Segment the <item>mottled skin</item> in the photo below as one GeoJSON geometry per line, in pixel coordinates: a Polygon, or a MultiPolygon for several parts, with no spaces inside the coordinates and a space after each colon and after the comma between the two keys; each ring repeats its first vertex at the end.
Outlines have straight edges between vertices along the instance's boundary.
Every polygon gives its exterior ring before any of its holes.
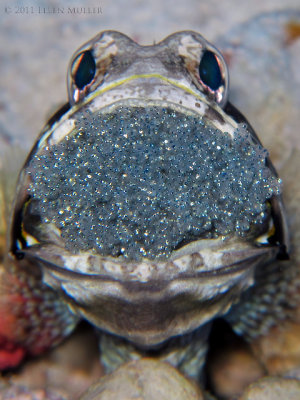
{"type": "MultiPolygon", "coordinates": [[[[133,261],[101,256],[92,251],[81,251],[74,254],[66,250],[59,232],[56,228],[39,224],[28,211],[28,188],[31,180],[27,170],[31,157],[45,148],[61,141],[75,129],[75,121],[87,111],[92,113],[102,109],[110,110],[117,103],[142,106],[152,105],[169,106],[178,111],[199,115],[213,128],[230,134],[233,140],[237,128],[246,124],[255,142],[260,141],[241,114],[228,101],[228,74],[226,65],[220,53],[199,34],[192,32],[179,32],[152,46],[140,46],[118,32],[107,31],[101,33],[77,51],[71,62],[68,75],[69,103],[52,118],[41,134],[20,175],[14,205],[14,211],[8,242],[8,254],[5,262],[6,268],[1,277],[0,318],[0,369],[16,366],[26,354],[38,354],[57,343],[71,331],[81,316],[104,332],[101,347],[103,361],[109,371],[125,360],[147,354],[148,350],[155,350],[158,357],[166,359],[192,376],[198,376],[203,365],[210,324],[215,317],[226,314],[255,281],[257,273],[274,260],[287,257],[287,235],[281,198],[276,196],[269,200],[272,213],[270,224],[258,237],[240,238],[233,234],[215,239],[195,240],[174,251],[169,259],[133,261]],[[214,90],[205,84],[199,75],[199,63],[206,49],[213,52],[217,58],[221,76],[221,84],[214,90]],[[91,82],[82,88],[76,86],[75,79],[78,55],[85,50],[91,50],[96,61],[96,73],[91,82]],[[25,229],[30,225],[34,227],[30,234],[25,229]]],[[[260,316],[264,311],[257,308],[258,316],[254,331],[259,331],[260,316]]],[[[267,160],[270,169],[276,174],[271,162],[267,160]]],[[[236,325],[235,317],[229,316],[236,325]]],[[[244,333],[241,326],[239,332],[244,333]]]]}

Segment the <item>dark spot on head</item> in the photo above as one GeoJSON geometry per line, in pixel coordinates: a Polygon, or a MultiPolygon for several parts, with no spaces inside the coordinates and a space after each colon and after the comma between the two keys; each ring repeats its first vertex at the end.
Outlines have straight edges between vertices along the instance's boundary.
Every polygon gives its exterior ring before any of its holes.
{"type": "Polygon", "coordinates": [[[210,120],[215,121],[216,121],[222,124],[222,125],[225,124],[225,121],[221,114],[220,114],[214,109],[210,107],[205,111],[204,117],[210,120]]]}

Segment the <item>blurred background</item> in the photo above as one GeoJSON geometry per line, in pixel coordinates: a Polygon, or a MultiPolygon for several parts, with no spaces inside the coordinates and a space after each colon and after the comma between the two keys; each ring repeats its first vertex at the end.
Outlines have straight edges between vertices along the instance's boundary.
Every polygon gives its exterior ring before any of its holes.
{"type": "MultiPolygon", "coordinates": [[[[234,47],[240,46],[247,47],[247,43],[239,43],[243,35],[248,31],[248,44],[258,44],[268,47],[268,36],[262,33],[258,22],[261,15],[270,12],[279,12],[283,10],[291,10],[290,19],[299,20],[300,5],[299,0],[254,0],[250,2],[235,0],[220,1],[216,0],[187,0],[183,1],[161,0],[144,1],[138,0],[84,0],[16,1],[0,0],[0,41],[1,45],[0,62],[0,156],[8,143],[20,143],[22,148],[29,148],[46,120],[57,107],[66,101],[66,72],[69,60],[75,50],[83,43],[102,30],[111,29],[120,31],[128,35],[141,44],[151,44],[178,30],[196,30],[209,40],[226,48],[229,40],[235,39],[234,47]],[[251,26],[244,23],[253,19],[257,22],[251,26]]],[[[262,75],[267,73],[264,66],[258,71],[255,64],[257,74],[262,75]]],[[[249,90],[257,89],[254,82],[248,82],[249,90]]]]}

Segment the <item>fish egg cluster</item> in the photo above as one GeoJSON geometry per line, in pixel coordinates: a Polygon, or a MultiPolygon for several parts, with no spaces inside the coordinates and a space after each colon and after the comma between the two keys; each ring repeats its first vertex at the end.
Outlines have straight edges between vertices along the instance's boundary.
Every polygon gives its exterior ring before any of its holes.
{"type": "Polygon", "coordinates": [[[269,216],[266,200],[280,192],[280,182],[266,165],[267,151],[260,145],[254,142],[246,128],[242,125],[234,133],[234,138],[225,131],[212,128],[205,120],[195,114],[185,113],[161,106],[133,107],[120,105],[108,111],[89,112],[81,109],[74,131],[59,143],[43,149],[31,159],[28,170],[32,177],[30,189],[34,213],[39,215],[42,222],[55,224],[60,230],[66,247],[73,252],[91,249],[103,255],[120,256],[133,260],[144,258],[155,259],[166,259],[176,249],[199,238],[213,238],[234,234],[245,237],[263,225],[269,216]]]}

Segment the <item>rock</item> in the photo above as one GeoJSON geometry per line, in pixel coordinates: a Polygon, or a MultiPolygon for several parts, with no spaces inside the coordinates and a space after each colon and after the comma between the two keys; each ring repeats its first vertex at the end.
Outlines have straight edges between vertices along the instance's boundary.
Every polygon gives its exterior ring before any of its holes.
{"type": "Polygon", "coordinates": [[[64,400],[64,398],[58,394],[54,392],[47,390],[41,389],[31,390],[27,388],[21,386],[13,385],[8,385],[0,383],[0,400],[13,400],[11,399],[18,400],[64,400]]]}
{"type": "Polygon", "coordinates": [[[250,385],[248,389],[247,388],[240,400],[300,400],[300,381],[293,379],[289,379],[274,377],[261,378],[262,379],[255,383],[250,385]]]}
{"type": "Polygon", "coordinates": [[[99,382],[92,386],[80,399],[81,400],[169,400],[205,400],[199,388],[195,384],[188,380],[169,364],[150,359],[140,359],[140,360],[127,363],[112,373],[101,378],[99,382]]]}

